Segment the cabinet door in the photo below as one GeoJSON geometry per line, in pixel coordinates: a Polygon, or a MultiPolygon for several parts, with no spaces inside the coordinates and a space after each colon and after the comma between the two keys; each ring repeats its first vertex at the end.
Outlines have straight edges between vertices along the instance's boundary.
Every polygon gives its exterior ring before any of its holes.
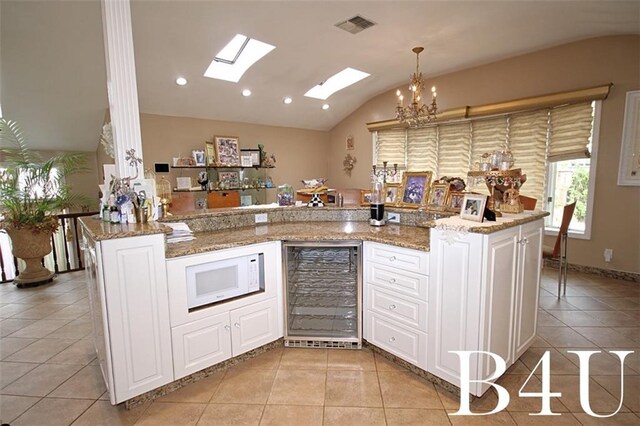
{"type": "MultiPolygon", "coordinates": [[[[479,234],[468,234],[451,238],[450,232],[431,228],[431,238],[430,269],[432,274],[429,286],[428,335],[428,371],[460,387],[460,361],[458,356],[450,351],[478,350],[481,318],[480,304],[482,288],[483,237],[479,234]]],[[[476,377],[478,370],[477,357],[471,356],[470,377],[476,377]]]]}
{"type": "Polygon", "coordinates": [[[278,321],[278,306],[277,299],[273,298],[262,302],[250,305],[230,311],[230,318],[232,333],[232,352],[234,357],[250,350],[276,340],[281,336],[279,332],[278,321]]]}
{"type": "Polygon", "coordinates": [[[106,240],[101,243],[104,280],[104,290],[112,361],[116,404],[173,381],[173,369],[164,246],[164,236],[159,234],[147,236],[106,240]]]}
{"type": "Polygon", "coordinates": [[[176,380],[190,374],[223,361],[231,357],[231,335],[229,323],[229,315],[225,313],[189,323],[172,329],[172,335],[174,366],[174,372],[176,380]]]}
{"type": "MultiPolygon", "coordinates": [[[[485,292],[483,310],[482,350],[494,353],[503,358],[508,366],[515,362],[514,354],[515,306],[516,298],[517,258],[518,252],[519,230],[517,226],[503,231],[491,234],[487,237],[486,252],[486,272],[484,278],[485,292]]],[[[481,356],[480,378],[485,378],[492,374],[495,367],[493,360],[488,356],[481,356]]],[[[486,384],[480,384],[484,391],[490,386],[486,384]]]]}
{"type": "Polygon", "coordinates": [[[516,308],[517,316],[515,339],[515,359],[519,358],[528,348],[535,337],[537,320],[539,291],[541,276],[542,247],[543,239],[543,224],[541,220],[521,226],[519,265],[516,308]]]}

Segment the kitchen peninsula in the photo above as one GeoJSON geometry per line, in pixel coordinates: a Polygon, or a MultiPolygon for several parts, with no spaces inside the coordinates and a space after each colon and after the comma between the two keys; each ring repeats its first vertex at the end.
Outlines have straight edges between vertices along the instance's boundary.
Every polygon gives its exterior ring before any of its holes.
{"type": "MultiPolygon", "coordinates": [[[[111,225],[92,218],[82,220],[88,280],[98,356],[112,404],[126,402],[130,405],[162,395],[248,356],[282,343],[284,318],[283,287],[283,241],[311,242],[346,241],[361,243],[362,289],[362,326],[364,342],[421,375],[455,390],[460,386],[460,365],[454,350],[489,351],[501,356],[509,367],[529,347],[535,335],[540,274],[544,212],[530,212],[498,218],[498,222],[482,223],[461,221],[458,217],[436,218],[428,212],[399,210],[403,222],[382,227],[368,226],[368,208],[337,208],[275,207],[198,211],[166,219],[188,223],[197,236],[194,241],[165,244],[166,227],[160,222],[141,225],[111,225]],[[262,254],[261,287],[257,292],[194,309],[188,307],[185,269],[190,265],[245,256],[255,253],[262,254]],[[257,215],[267,215],[266,223],[256,224],[257,215]]],[[[471,379],[489,378],[493,368],[487,356],[471,357],[471,379]]],[[[485,383],[472,383],[470,393],[480,397],[489,387],[485,383]]]]}

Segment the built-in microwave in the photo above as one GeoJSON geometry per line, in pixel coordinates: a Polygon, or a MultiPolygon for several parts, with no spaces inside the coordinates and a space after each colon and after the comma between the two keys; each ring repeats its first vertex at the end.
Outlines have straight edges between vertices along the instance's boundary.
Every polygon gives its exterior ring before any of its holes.
{"type": "Polygon", "coordinates": [[[193,309],[232,298],[264,290],[264,256],[261,252],[250,255],[199,264],[186,267],[187,299],[189,309],[193,309]]]}

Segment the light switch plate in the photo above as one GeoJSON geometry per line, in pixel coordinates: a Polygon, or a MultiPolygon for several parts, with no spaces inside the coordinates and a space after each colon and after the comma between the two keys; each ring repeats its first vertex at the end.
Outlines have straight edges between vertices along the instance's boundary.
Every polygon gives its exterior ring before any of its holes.
{"type": "Polygon", "coordinates": [[[400,223],[400,215],[399,213],[395,213],[389,212],[387,218],[388,222],[393,223],[400,223]]]}
{"type": "Polygon", "coordinates": [[[267,213],[261,213],[259,214],[255,214],[255,223],[265,223],[268,221],[268,217],[267,213]]]}

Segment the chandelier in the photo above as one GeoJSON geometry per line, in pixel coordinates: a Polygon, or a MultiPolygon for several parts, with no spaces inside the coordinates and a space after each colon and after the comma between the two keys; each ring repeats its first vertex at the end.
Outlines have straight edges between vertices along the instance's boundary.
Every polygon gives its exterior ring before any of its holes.
{"type": "Polygon", "coordinates": [[[411,101],[408,106],[404,106],[404,98],[399,89],[396,93],[397,97],[396,118],[399,122],[407,125],[413,128],[421,127],[436,119],[437,110],[435,85],[431,90],[432,94],[431,104],[421,104],[422,94],[424,83],[422,75],[419,69],[419,54],[425,49],[422,47],[416,47],[411,50],[416,54],[416,71],[411,77],[409,87],[411,94],[411,101]]]}

